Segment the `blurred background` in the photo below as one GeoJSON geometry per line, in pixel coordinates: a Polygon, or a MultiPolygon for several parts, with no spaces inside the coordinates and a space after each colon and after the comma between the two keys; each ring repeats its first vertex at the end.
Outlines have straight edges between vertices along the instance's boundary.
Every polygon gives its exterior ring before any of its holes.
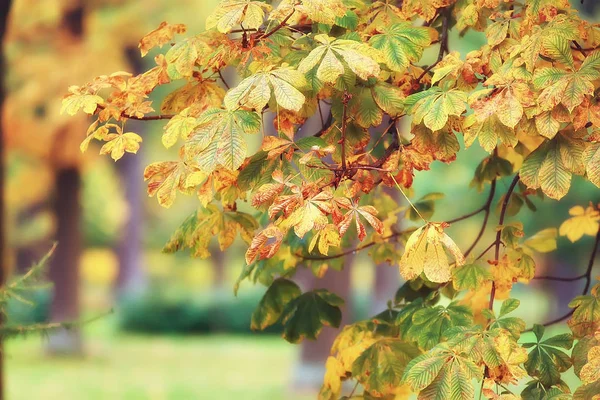
{"type": "MultiPolygon", "coordinates": [[[[11,275],[24,272],[58,240],[60,244],[49,266],[48,277],[54,286],[40,288],[29,295],[33,306],[16,301],[9,303],[8,318],[12,324],[86,319],[113,310],[109,315],[75,330],[58,332],[47,337],[34,336],[9,340],[4,353],[8,400],[53,399],[248,399],[313,399],[321,383],[324,362],[336,331],[327,327],[318,341],[295,346],[280,339],[278,328],[262,333],[249,332],[250,316],[265,289],[244,282],[236,298],[232,288],[244,264],[242,242],[223,255],[215,248],[210,260],[191,259],[188,254],[166,255],[160,251],[174,229],[199,206],[196,198],[179,196],[172,209],[164,209],[146,195],[142,169],[149,163],[173,158],[160,144],[162,122],[146,122],[128,127],[145,138],[139,155],[127,154],[119,163],[97,155],[97,147],[82,155],[78,148],[88,126],[84,117],[75,118],[59,115],[61,100],[69,85],[81,85],[96,76],[117,71],[142,72],[153,57],[139,58],[138,40],[162,21],[187,24],[189,35],[204,29],[204,21],[219,0],[13,0],[4,37],[6,99],[3,110],[6,177],[6,225],[11,275]]],[[[321,281],[304,272],[298,277],[305,287],[327,287],[346,298],[345,323],[380,312],[401,284],[396,266],[373,265],[366,252],[347,259],[344,271],[329,271],[321,281]]],[[[479,207],[487,195],[469,187],[474,168],[486,154],[474,146],[450,165],[435,163],[433,170],[415,178],[415,198],[430,192],[443,192],[435,219],[451,218],[479,207]]],[[[528,301],[518,311],[528,324],[565,313],[567,301],[581,291],[577,283],[534,283],[526,290],[517,284],[514,295],[528,301]]],[[[547,227],[557,227],[568,215],[568,208],[598,199],[598,189],[576,178],[571,192],[561,203],[536,201],[538,212],[523,211],[528,236],[547,227]]],[[[550,269],[558,275],[575,275],[584,269],[592,238],[572,244],[559,237],[559,250],[538,260],[538,273],[550,269]]],[[[451,228],[460,246],[467,246],[480,228],[480,220],[473,219],[451,228]]],[[[464,54],[483,45],[485,39],[474,33],[460,39],[455,31],[449,47],[464,54]]],[[[589,1],[583,6],[590,19],[595,13],[596,2],[589,1]]],[[[157,102],[174,87],[170,84],[154,95],[157,102]]],[[[436,48],[425,56],[424,65],[436,57],[436,48]]],[[[505,192],[509,182],[500,181],[499,192],[505,192]]]]}

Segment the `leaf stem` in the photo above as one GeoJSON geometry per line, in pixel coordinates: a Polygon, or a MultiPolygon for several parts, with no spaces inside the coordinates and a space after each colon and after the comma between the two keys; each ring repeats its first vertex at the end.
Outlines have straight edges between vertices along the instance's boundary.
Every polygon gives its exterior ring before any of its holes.
{"type": "Polygon", "coordinates": [[[423,217],[423,216],[412,202],[404,192],[401,187],[396,180],[392,173],[390,171],[389,176],[391,177],[395,184],[397,188],[401,193],[407,201],[412,208],[417,214],[426,224],[430,222],[429,221],[423,217]]]}

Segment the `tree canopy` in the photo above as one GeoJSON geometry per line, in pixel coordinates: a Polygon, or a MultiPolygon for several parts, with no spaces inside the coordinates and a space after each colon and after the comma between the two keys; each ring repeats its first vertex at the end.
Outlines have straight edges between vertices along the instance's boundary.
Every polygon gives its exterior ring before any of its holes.
{"type": "Polygon", "coordinates": [[[144,172],[149,194],[165,207],[171,207],[180,193],[197,195],[200,204],[166,244],[165,251],[189,250],[193,256],[210,257],[209,246],[214,237],[223,251],[238,237],[247,243],[246,264],[237,282],[252,280],[268,287],[252,318],[252,328],[263,329],[278,322],[283,325],[283,337],[293,343],[316,338],[324,326],[339,327],[344,299],[323,289],[305,292],[292,280],[299,268],[309,268],[319,277],[328,269],[341,269],[346,255],[367,249],[374,263],[394,263],[406,282],[379,316],[344,327],[332,348],[320,399],[339,399],[343,394],[342,381],[353,380],[357,386],[344,398],[393,399],[417,393],[419,399],[471,399],[477,396],[493,399],[589,399],[599,396],[600,285],[592,286],[592,270],[600,241],[600,212],[597,199],[583,199],[561,226],[528,235],[518,213],[525,207],[535,211],[538,199],[560,200],[568,193],[575,175],[600,188],[600,103],[600,27],[581,18],[566,0],[438,0],[432,1],[284,0],[273,6],[263,0],[224,0],[206,21],[206,32],[189,35],[184,25],[165,22],[141,39],[139,46],[142,56],[154,55],[155,66],[139,76],[119,71],[68,89],[61,111],[73,115],[80,111],[95,116],[80,147],[83,152],[95,141],[103,143],[100,152],[118,160],[127,152],[136,154],[144,138],[127,128],[127,120],[165,120],[162,143],[173,150],[173,160],[152,162],[144,172]],[[485,203],[445,221],[432,221],[438,192],[415,200],[411,189],[416,171],[427,171],[435,161],[450,163],[477,144],[488,153],[473,171],[472,187],[488,193],[485,203]],[[568,315],[530,327],[511,313],[520,305],[510,294],[514,285],[534,279],[586,282],[582,294],[571,301],[568,315]],[[559,233],[574,242],[588,235],[596,238],[584,274],[566,278],[536,275],[536,254],[555,250],[559,233]],[[446,232],[449,226],[483,214],[482,226],[468,248],[462,250],[446,232]],[[487,43],[464,56],[451,49],[450,32],[482,31],[487,43]],[[548,337],[543,326],[567,320],[572,333],[548,337]],[[582,382],[573,394],[562,378],[571,365],[582,382]],[[148,97],[160,86],[179,82],[157,105],[148,97]],[[423,54],[430,49],[438,55],[434,63],[422,65],[423,54]],[[253,135],[262,135],[262,144],[256,151],[247,143],[253,135]],[[389,193],[395,189],[410,205],[403,208],[389,193]],[[224,79],[232,69],[241,77],[236,85],[224,79]],[[522,342],[521,335],[525,330],[534,332],[534,342],[522,342]],[[492,243],[481,243],[487,231],[496,233],[492,243]],[[417,222],[418,227],[401,227],[402,219],[417,222]],[[516,384],[525,378],[526,388],[519,393],[516,384]]]}

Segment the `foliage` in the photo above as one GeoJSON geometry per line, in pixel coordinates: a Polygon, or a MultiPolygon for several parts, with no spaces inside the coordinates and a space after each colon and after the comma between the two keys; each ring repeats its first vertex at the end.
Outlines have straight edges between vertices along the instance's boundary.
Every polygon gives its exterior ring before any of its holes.
{"type": "Polygon", "coordinates": [[[599,149],[600,27],[581,19],[566,0],[503,1],[495,0],[378,1],[356,0],[284,0],[273,5],[257,0],[224,0],[207,20],[207,31],[175,40],[186,29],[165,22],[139,42],[142,55],[153,53],[156,66],[136,77],[123,72],[100,76],[83,86],[72,86],[62,102],[65,113],[83,112],[95,116],[81,149],[97,139],[114,159],[138,149],[141,139],[121,127],[128,120],[166,120],[163,144],[168,148],[179,144],[176,160],[156,162],[147,167],[148,194],[165,207],[173,206],[179,193],[198,195],[199,210],[186,220],[164,249],[169,252],[189,248],[194,256],[207,257],[213,235],[223,250],[232,244],[238,232],[247,245],[246,264],[237,282],[248,280],[269,286],[252,317],[252,327],[258,330],[281,322],[284,338],[291,342],[316,338],[324,326],[339,326],[344,300],[323,289],[303,293],[293,279],[299,268],[309,268],[319,277],[329,268],[341,269],[345,255],[369,248],[374,262],[393,262],[407,281],[385,311],[370,319],[343,328],[332,349],[320,398],[335,399],[342,397],[342,381],[353,379],[363,392],[352,391],[349,397],[392,399],[416,393],[419,399],[516,398],[519,381],[531,377],[520,395],[527,399],[592,398],[599,395],[597,335],[600,327],[599,285],[590,290],[594,261],[600,242],[597,201],[573,207],[565,223],[531,234],[518,218],[523,206],[535,212],[539,199],[561,200],[569,191],[574,175],[599,187],[599,149]],[[412,202],[410,189],[417,171],[427,171],[434,161],[449,163],[478,143],[488,154],[474,171],[472,186],[489,194],[485,203],[476,210],[445,221],[434,221],[436,192],[412,202]],[[532,280],[585,281],[584,291],[569,304],[573,311],[545,325],[568,320],[573,334],[545,338],[542,325],[533,326],[536,342],[521,343],[525,322],[509,315],[520,303],[509,296],[514,285],[532,280]],[[585,236],[596,236],[585,273],[575,277],[535,276],[537,254],[555,251],[559,234],[574,242],[585,236]],[[444,229],[483,213],[482,227],[468,249],[461,249],[444,229]],[[482,32],[487,44],[465,56],[449,51],[450,30],[482,32]],[[572,396],[561,375],[570,367],[574,358],[583,383],[572,396]],[[147,98],[157,87],[173,82],[182,84],[156,106],[147,98]],[[437,61],[424,67],[421,57],[428,48],[438,49],[437,61]],[[395,188],[411,205],[407,212],[388,194],[395,188]],[[262,132],[262,147],[252,152],[246,141],[262,132]],[[234,68],[242,80],[234,87],[224,77],[234,68]],[[398,221],[404,218],[422,225],[401,230],[398,221]],[[487,230],[496,234],[491,244],[480,244],[487,230]],[[162,53],[152,48],[174,41],[170,48],[162,53]],[[402,120],[410,120],[410,132],[404,132],[402,120]],[[313,122],[322,126],[315,132],[308,131],[313,122]],[[575,338],[579,341],[569,356],[575,338]]]}

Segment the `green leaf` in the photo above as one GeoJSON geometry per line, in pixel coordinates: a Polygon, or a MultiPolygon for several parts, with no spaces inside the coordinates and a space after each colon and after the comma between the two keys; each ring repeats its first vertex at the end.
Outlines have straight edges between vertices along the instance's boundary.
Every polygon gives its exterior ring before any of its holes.
{"type": "Polygon", "coordinates": [[[387,394],[391,394],[400,385],[405,368],[409,362],[420,354],[419,349],[412,344],[404,342],[398,339],[390,338],[384,338],[379,340],[366,349],[354,362],[352,366],[352,376],[357,379],[369,393],[379,397],[387,394]]]}
{"type": "Polygon", "coordinates": [[[573,337],[569,334],[561,334],[542,341],[544,330],[543,326],[539,325],[535,325],[533,330],[537,340],[536,342],[524,343],[524,347],[532,347],[527,361],[524,365],[529,375],[533,377],[537,377],[544,386],[549,387],[561,382],[561,374],[571,367],[572,363],[571,358],[564,352],[558,348],[570,349],[573,344],[573,337]]]}
{"type": "Polygon", "coordinates": [[[287,279],[279,278],[272,283],[265,293],[257,307],[252,314],[251,327],[254,330],[262,330],[278,321],[286,305],[295,298],[301,295],[301,290],[297,284],[287,279]]]}
{"type": "Polygon", "coordinates": [[[433,87],[428,90],[409,95],[405,100],[406,111],[413,116],[413,123],[418,124],[424,122],[425,126],[433,131],[441,130],[446,124],[450,115],[460,116],[466,109],[467,94],[457,89],[453,89],[445,91],[437,87],[433,87]]]}
{"type": "Polygon", "coordinates": [[[413,391],[420,392],[419,399],[473,400],[475,393],[472,383],[473,378],[481,379],[482,370],[474,363],[443,342],[430,351],[418,357],[409,363],[404,374],[403,380],[410,385],[413,391]]]}
{"type": "Polygon", "coordinates": [[[501,306],[499,317],[500,318],[510,313],[518,308],[521,302],[517,299],[510,298],[505,300],[504,300],[501,306]]]}
{"type": "Polygon", "coordinates": [[[299,343],[305,338],[316,340],[324,325],[337,328],[340,324],[342,315],[340,308],[344,301],[338,296],[323,289],[307,292],[294,299],[287,304],[283,312],[282,321],[284,328],[283,337],[288,341],[292,343],[299,343]]]}
{"type": "Polygon", "coordinates": [[[209,108],[198,117],[196,128],[186,141],[184,146],[186,157],[194,160],[204,173],[212,173],[219,164],[230,170],[237,170],[241,165],[246,155],[246,145],[242,133],[259,133],[261,122],[260,115],[254,112],[242,110],[226,110],[209,108]]]}
{"type": "Polygon", "coordinates": [[[418,310],[412,315],[412,324],[408,330],[406,338],[417,342],[422,349],[429,349],[441,342],[447,329],[457,326],[467,326],[473,323],[473,319],[470,308],[466,306],[460,305],[455,301],[446,307],[442,306],[429,307],[418,310]]]}
{"type": "Polygon", "coordinates": [[[453,285],[456,290],[463,290],[467,289],[476,290],[480,288],[485,282],[491,280],[493,277],[490,271],[480,264],[467,264],[453,269],[453,285]]]}
{"type": "Polygon", "coordinates": [[[558,200],[565,196],[569,190],[573,173],[582,174],[585,169],[583,157],[583,152],[585,148],[585,143],[579,139],[568,137],[562,134],[557,134],[555,138],[542,145],[528,156],[523,163],[520,173],[521,180],[530,188],[534,189],[541,188],[544,193],[549,197],[558,200]]]}
{"type": "Polygon", "coordinates": [[[428,29],[423,27],[416,27],[408,22],[402,22],[386,27],[383,33],[375,35],[370,39],[369,43],[376,49],[381,50],[385,64],[392,70],[398,72],[404,72],[411,62],[416,62],[421,58],[424,49],[431,44],[431,37],[428,29]]]}

